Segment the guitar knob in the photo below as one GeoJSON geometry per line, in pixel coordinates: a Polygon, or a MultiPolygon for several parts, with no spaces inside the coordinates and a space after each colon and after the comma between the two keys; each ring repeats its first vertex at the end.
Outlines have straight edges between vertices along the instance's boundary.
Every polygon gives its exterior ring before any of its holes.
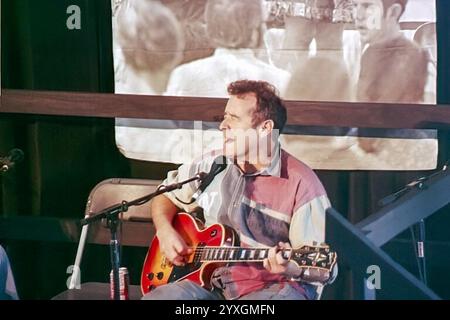
{"type": "Polygon", "coordinates": [[[153,280],[154,276],[154,275],[153,271],[151,274],[150,272],[147,276],[149,280],[153,280]]]}
{"type": "Polygon", "coordinates": [[[157,279],[162,280],[162,279],[164,275],[164,273],[162,272],[158,272],[157,275],[157,279]]]}
{"type": "Polygon", "coordinates": [[[156,287],[153,285],[149,285],[148,288],[149,291],[151,291],[156,287]]]}

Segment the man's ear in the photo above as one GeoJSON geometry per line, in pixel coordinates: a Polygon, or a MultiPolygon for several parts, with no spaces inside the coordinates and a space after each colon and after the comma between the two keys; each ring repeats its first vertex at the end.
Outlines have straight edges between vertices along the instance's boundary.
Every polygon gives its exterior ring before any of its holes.
{"type": "Polygon", "coordinates": [[[388,8],[386,12],[386,18],[389,19],[389,18],[392,19],[397,22],[399,21],[401,16],[403,12],[403,8],[402,7],[399,3],[395,3],[388,8]]]}
{"type": "Polygon", "coordinates": [[[261,130],[267,132],[265,133],[269,133],[273,131],[274,127],[274,121],[269,119],[264,121],[261,126],[261,130]]]}

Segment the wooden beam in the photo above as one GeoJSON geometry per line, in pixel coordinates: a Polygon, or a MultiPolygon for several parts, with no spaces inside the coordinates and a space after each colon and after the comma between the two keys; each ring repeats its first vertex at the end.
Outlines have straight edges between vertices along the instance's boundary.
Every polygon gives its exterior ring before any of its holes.
{"type": "MultiPolygon", "coordinates": [[[[90,93],[13,90],[2,90],[0,113],[37,114],[43,115],[76,116],[111,118],[119,117],[128,118],[216,121],[220,121],[227,99],[219,98],[182,97],[133,95],[90,93]]],[[[288,124],[311,126],[329,126],[352,127],[381,128],[437,129],[448,129],[450,125],[450,106],[437,105],[358,103],[286,101],[288,112],[288,124]]]]}

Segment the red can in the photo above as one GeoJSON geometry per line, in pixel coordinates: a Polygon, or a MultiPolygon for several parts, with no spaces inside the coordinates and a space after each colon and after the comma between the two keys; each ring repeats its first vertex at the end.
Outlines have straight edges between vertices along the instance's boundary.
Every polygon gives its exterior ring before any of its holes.
{"type": "MultiPolygon", "coordinates": [[[[127,269],[128,268],[122,267],[120,268],[119,269],[119,292],[120,300],[129,300],[129,273],[127,269]]],[[[114,300],[114,286],[113,271],[111,271],[110,276],[110,288],[111,300],[114,300]]]]}

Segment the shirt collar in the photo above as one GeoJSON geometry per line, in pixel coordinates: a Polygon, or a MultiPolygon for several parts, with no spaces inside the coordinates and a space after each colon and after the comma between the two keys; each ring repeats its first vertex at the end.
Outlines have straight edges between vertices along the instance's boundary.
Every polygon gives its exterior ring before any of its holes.
{"type": "Polygon", "coordinates": [[[264,176],[268,176],[281,177],[281,149],[280,144],[278,141],[276,145],[274,148],[273,157],[272,155],[271,163],[265,168],[261,170],[251,174],[244,174],[247,176],[257,176],[259,175],[264,176]]]}
{"type": "Polygon", "coordinates": [[[237,49],[225,48],[217,48],[214,53],[214,56],[227,55],[246,55],[254,57],[254,52],[252,49],[244,48],[237,49]]]}

